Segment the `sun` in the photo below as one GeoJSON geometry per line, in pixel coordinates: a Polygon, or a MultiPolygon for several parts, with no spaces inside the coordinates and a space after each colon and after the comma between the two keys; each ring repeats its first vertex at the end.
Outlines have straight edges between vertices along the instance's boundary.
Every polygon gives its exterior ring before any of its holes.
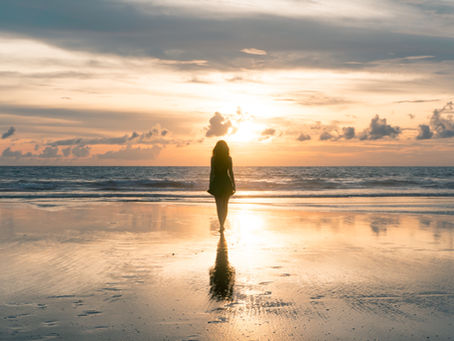
{"type": "Polygon", "coordinates": [[[232,142],[249,142],[253,140],[257,139],[259,132],[259,126],[251,121],[246,121],[244,122],[240,122],[238,126],[239,127],[234,128],[233,133],[229,136],[229,140],[232,142]]]}

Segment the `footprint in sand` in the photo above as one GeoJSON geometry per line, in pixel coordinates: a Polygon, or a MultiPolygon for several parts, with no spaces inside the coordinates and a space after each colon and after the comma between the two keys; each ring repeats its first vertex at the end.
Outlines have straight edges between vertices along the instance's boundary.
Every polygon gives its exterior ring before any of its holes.
{"type": "Polygon", "coordinates": [[[86,310],[81,313],[77,315],[80,317],[89,316],[103,313],[101,311],[93,310],[86,310]]]}
{"type": "Polygon", "coordinates": [[[58,321],[54,320],[48,320],[50,321],[45,321],[41,323],[44,327],[54,327],[58,325],[58,321]]]}

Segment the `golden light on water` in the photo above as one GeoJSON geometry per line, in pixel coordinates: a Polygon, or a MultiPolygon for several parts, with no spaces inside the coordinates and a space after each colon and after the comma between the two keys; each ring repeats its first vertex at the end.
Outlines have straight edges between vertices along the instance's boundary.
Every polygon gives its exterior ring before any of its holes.
{"type": "Polygon", "coordinates": [[[250,244],[258,240],[261,232],[263,232],[264,224],[265,226],[263,215],[261,215],[248,208],[247,205],[242,205],[239,211],[235,212],[231,219],[232,228],[232,232],[236,237],[237,235],[239,240],[243,244],[250,244]]]}

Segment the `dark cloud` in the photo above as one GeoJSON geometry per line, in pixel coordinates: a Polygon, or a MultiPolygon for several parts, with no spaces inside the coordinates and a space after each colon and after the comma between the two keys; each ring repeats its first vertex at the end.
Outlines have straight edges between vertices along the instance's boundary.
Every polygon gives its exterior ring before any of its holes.
{"type": "Polygon", "coordinates": [[[432,15],[437,14],[451,18],[454,16],[454,5],[448,1],[438,0],[419,0],[417,1],[404,1],[409,5],[424,11],[432,15]]]}
{"type": "Polygon", "coordinates": [[[24,158],[57,158],[62,156],[58,154],[59,150],[58,147],[54,147],[48,146],[40,153],[38,154],[34,154],[30,152],[25,153],[19,150],[13,151],[10,146],[3,150],[2,155],[2,157],[7,158],[17,158],[15,159],[24,158]]]}
{"type": "Polygon", "coordinates": [[[2,139],[5,139],[11,136],[15,133],[16,130],[12,125],[6,132],[2,134],[2,139]]]}
{"type": "Polygon", "coordinates": [[[90,147],[86,146],[74,146],[71,151],[74,156],[79,157],[85,157],[89,156],[90,152],[90,147]]]}
{"type": "Polygon", "coordinates": [[[346,139],[351,139],[355,137],[355,128],[353,127],[344,127],[342,128],[343,134],[340,136],[346,139]]]}
{"type": "Polygon", "coordinates": [[[320,141],[325,141],[330,140],[335,141],[340,139],[344,139],[348,140],[352,139],[356,136],[355,133],[355,128],[353,127],[341,127],[342,133],[338,132],[340,128],[339,128],[334,124],[329,126],[325,126],[319,125],[321,126],[319,127],[324,129],[321,133],[319,137],[320,141]]]}
{"type": "Polygon", "coordinates": [[[430,119],[430,125],[424,124],[419,125],[418,130],[418,134],[415,138],[420,140],[424,139],[439,138],[447,138],[454,137],[454,121],[452,115],[450,115],[443,117],[441,114],[452,113],[453,107],[453,102],[449,101],[443,108],[439,109],[434,109],[433,113],[430,119]]]}
{"type": "Polygon", "coordinates": [[[62,156],[58,154],[59,150],[59,148],[57,147],[48,146],[44,148],[44,150],[40,153],[42,154],[37,155],[38,157],[43,158],[56,158],[62,156]]]}
{"type": "Polygon", "coordinates": [[[434,133],[434,136],[438,138],[445,138],[454,137],[454,121],[452,116],[444,117],[441,116],[442,114],[453,110],[453,102],[449,102],[441,109],[435,109],[432,116],[430,120],[430,126],[434,133]]]}
{"type": "Polygon", "coordinates": [[[71,147],[66,147],[68,148],[64,148],[61,150],[64,157],[68,157],[70,155],[71,151],[71,147]]]}
{"type": "Polygon", "coordinates": [[[210,118],[209,123],[206,134],[206,137],[219,136],[223,136],[228,133],[229,129],[233,126],[230,120],[226,120],[219,112],[215,112],[214,116],[210,118]]]}
{"type": "Polygon", "coordinates": [[[311,140],[311,136],[307,134],[301,133],[297,139],[299,141],[304,141],[311,140]]]}
{"type": "Polygon", "coordinates": [[[140,135],[136,132],[133,132],[129,138],[128,139],[128,140],[132,140],[138,137],[140,135]]]}
{"type": "Polygon", "coordinates": [[[376,140],[381,139],[386,137],[395,138],[401,133],[400,127],[396,126],[392,126],[387,123],[386,118],[380,119],[377,114],[371,121],[369,127],[365,130],[359,136],[360,140],[376,140]]]}
{"type": "Polygon", "coordinates": [[[432,138],[433,134],[433,133],[428,125],[421,124],[423,125],[419,125],[418,130],[418,134],[416,138],[420,140],[424,139],[428,139],[432,138]]]}
{"type": "MultiPolygon", "coordinates": [[[[10,34],[30,37],[65,48],[127,56],[152,57],[186,62],[205,59],[208,63],[177,63],[174,67],[227,69],[302,66],[310,66],[336,68],[357,68],[371,61],[412,56],[434,56],[431,61],[450,60],[454,59],[453,39],[434,35],[428,36],[417,27],[410,33],[398,33],[392,26],[396,22],[388,21],[381,25],[376,21],[358,19],[354,20],[324,19],[259,14],[225,15],[209,15],[201,10],[184,10],[140,1],[70,0],[48,0],[32,1],[2,0],[2,9],[0,13],[0,31],[10,34]],[[249,46],[253,46],[258,50],[267,50],[267,55],[252,57],[240,51],[249,46]]],[[[437,14],[439,19],[443,19],[443,14],[437,14]]]]}
{"type": "Polygon", "coordinates": [[[333,136],[330,132],[326,131],[325,131],[320,134],[319,138],[321,141],[330,140],[335,138],[335,136],[333,136]]]}
{"type": "MultiPolygon", "coordinates": [[[[66,158],[72,155],[76,158],[86,158],[90,156],[91,147],[87,146],[77,145],[77,146],[62,148],[61,150],[57,147],[47,146],[39,153],[23,152],[19,150],[12,150],[11,147],[7,147],[1,154],[2,158],[9,158],[30,160],[37,159],[60,159],[64,157],[66,158]]],[[[93,155],[90,159],[100,159],[123,160],[128,161],[153,159],[158,156],[162,148],[162,147],[156,145],[148,148],[143,148],[139,147],[135,148],[129,145],[117,151],[109,151],[104,153],[93,155]]]]}
{"type": "Polygon", "coordinates": [[[27,153],[25,154],[21,151],[14,151],[9,147],[8,147],[2,151],[2,157],[9,158],[19,158],[25,156],[31,156],[31,153],[27,153]]]}

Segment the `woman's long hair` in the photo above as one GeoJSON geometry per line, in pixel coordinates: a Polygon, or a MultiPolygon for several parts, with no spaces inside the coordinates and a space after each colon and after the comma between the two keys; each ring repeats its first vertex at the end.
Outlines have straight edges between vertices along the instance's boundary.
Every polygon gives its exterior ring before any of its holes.
{"type": "Polygon", "coordinates": [[[212,154],[215,163],[219,165],[227,165],[229,160],[230,155],[229,154],[229,148],[227,144],[224,140],[219,140],[213,149],[213,156],[212,154]]]}

